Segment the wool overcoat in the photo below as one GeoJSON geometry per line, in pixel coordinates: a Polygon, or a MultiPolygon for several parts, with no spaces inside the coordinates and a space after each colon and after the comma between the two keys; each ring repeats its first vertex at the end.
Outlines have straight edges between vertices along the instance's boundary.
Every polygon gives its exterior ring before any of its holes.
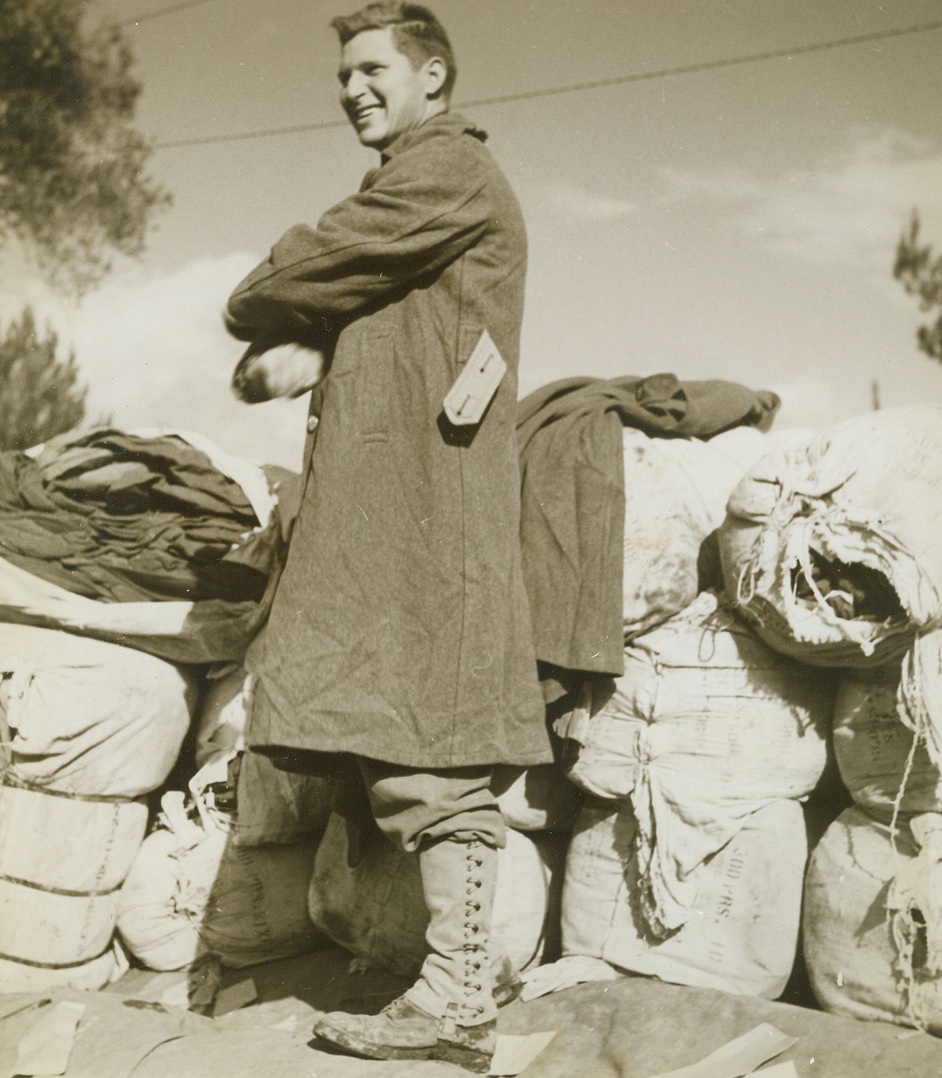
{"type": "Polygon", "coordinates": [[[517,200],[475,128],[457,114],[441,114],[399,137],[384,153],[380,167],[368,173],[359,192],[329,210],[314,227],[292,227],[232,295],[227,313],[231,331],[245,339],[270,337],[319,343],[331,353],[328,374],[313,391],[302,500],[268,628],[249,743],[259,749],[350,753],[412,767],[444,768],[502,762],[524,765],[551,760],[521,565],[519,463],[515,433],[516,379],[526,260],[526,236],[517,200]],[[453,427],[443,413],[443,399],[486,329],[509,368],[480,423],[453,427]]]}

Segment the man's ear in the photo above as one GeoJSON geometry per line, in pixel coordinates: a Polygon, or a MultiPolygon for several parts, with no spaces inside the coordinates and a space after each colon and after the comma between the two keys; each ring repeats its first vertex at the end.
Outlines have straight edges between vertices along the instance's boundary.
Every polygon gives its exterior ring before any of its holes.
{"type": "Polygon", "coordinates": [[[441,94],[448,72],[446,63],[439,57],[433,56],[424,63],[425,79],[425,90],[427,98],[432,99],[438,98],[441,94]]]}

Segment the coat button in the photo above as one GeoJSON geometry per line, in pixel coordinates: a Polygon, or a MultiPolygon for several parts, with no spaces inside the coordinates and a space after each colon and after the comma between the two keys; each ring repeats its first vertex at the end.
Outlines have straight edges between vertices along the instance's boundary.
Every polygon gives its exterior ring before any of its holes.
{"type": "Polygon", "coordinates": [[[319,420],[317,416],[308,416],[307,425],[307,431],[312,434],[316,429],[319,424],[319,420]]]}

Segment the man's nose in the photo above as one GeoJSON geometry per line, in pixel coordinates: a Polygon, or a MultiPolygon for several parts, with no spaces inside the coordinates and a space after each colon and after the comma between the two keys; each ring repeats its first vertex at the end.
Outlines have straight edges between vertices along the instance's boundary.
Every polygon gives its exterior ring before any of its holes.
{"type": "Polygon", "coordinates": [[[354,102],[364,95],[366,88],[366,83],[365,76],[359,72],[352,72],[344,85],[343,92],[343,98],[347,101],[354,102]]]}

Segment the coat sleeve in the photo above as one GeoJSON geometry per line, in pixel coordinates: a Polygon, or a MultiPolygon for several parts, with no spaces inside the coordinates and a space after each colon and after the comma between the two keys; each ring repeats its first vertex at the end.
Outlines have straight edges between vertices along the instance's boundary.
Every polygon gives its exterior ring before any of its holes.
{"type": "Polygon", "coordinates": [[[328,331],[329,323],[345,322],[438,271],[479,240],[489,226],[485,175],[472,157],[438,149],[414,161],[412,153],[395,157],[375,173],[371,185],[327,211],[314,229],[302,224],[289,229],[275,245],[269,256],[238,285],[229,300],[225,318],[231,333],[245,340],[271,333],[284,339],[316,339],[328,331]]]}

